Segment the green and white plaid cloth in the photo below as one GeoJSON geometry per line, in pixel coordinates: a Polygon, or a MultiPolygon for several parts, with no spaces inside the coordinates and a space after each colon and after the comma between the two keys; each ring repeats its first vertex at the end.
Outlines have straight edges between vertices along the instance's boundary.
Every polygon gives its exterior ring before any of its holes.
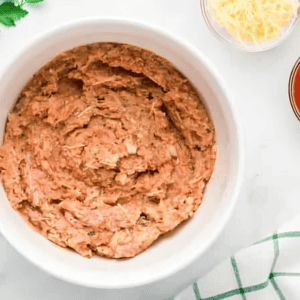
{"type": "Polygon", "coordinates": [[[167,300],[218,300],[222,299],[235,300],[278,300],[300,300],[300,216],[299,216],[273,235],[268,237],[254,245],[239,252],[233,257],[229,258],[205,276],[199,279],[178,295],[167,300]]]}

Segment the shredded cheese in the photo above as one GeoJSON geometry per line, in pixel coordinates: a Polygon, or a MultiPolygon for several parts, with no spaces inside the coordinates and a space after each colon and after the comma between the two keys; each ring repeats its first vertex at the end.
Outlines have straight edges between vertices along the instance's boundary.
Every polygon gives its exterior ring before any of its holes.
{"type": "Polygon", "coordinates": [[[260,44],[274,39],[279,36],[283,28],[288,25],[291,19],[297,15],[297,11],[300,5],[298,0],[207,0],[209,10],[216,21],[223,27],[236,39],[240,41],[255,44],[260,44]]]}

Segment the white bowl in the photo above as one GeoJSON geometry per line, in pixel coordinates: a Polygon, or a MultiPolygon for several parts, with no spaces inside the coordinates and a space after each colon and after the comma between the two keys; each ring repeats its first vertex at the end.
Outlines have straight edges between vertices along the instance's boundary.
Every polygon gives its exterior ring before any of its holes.
{"type": "Polygon", "coordinates": [[[166,277],[182,269],[205,252],[221,232],[233,211],[241,184],[244,161],[244,146],[241,130],[233,104],[223,81],[214,68],[203,55],[192,46],[184,43],[179,39],[159,28],[127,20],[97,18],[95,19],[78,20],[50,31],[36,38],[26,47],[21,52],[4,74],[0,81],[0,139],[3,134],[7,115],[13,106],[22,88],[33,74],[42,66],[54,56],[60,52],[76,46],[96,42],[105,42],[109,41],[132,44],[152,51],[166,58],[185,74],[201,95],[215,125],[217,137],[218,155],[214,173],[206,189],[203,203],[196,212],[195,216],[177,229],[175,233],[161,239],[147,250],[132,259],[120,260],[105,259],[100,257],[86,259],[75,253],[61,248],[52,243],[32,230],[11,207],[2,186],[0,186],[0,230],[13,247],[32,262],[53,275],[70,282],[90,287],[107,288],[121,288],[137,286],[156,281],[166,277]]]}

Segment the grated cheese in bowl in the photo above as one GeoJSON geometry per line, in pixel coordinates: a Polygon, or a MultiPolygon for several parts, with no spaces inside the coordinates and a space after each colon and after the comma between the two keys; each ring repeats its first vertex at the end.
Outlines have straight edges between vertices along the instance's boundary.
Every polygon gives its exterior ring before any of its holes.
{"type": "Polygon", "coordinates": [[[210,29],[221,38],[247,51],[263,51],[275,47],[289,35],[293,28],[297,19],[300,4],[299,0],[202,0],[201,5],[204,17],[210,29]]]}

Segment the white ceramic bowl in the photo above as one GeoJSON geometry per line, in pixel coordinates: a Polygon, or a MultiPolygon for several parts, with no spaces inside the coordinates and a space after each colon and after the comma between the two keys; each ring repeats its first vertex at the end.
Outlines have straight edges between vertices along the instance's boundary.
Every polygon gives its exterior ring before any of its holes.
{"type": "Polygon", "coordinates": [[[221,232],[233,211],[241,184],[244,156],[243,140],[240,125],[237,121],[236,113],[223,81],[214,68],[203,55],[192,46],[185,43],[161,29],[127,20],[109,19],[98,19],[79,20],[52,30],[38,37],[25,47],[0,79],[0,132],[3,137],[7,114],[13,106],[21,89],[35,72],[45,63],[60,52],[76,46],[96,42],[110,41],[131,44],[151,50],[173,62],[176,67],[186,75],[202,96],[205,104],[210,113],[216,128],[218,149],[218,156],[214,173],[207,187],[203,203],[192,218],[172,234],[156,243],[147,250],[134,258],[125,260],[113,260],[96,257],[88,260],[73,252],[60,248],[30,229],[21,218],[11,207],[1,184],[0,187],[0,230],[13,247],[32,262],[53,275],[70,282],[90,287],[107,288],[120,288],[137,286],[162,279],[182,269],[205,252],[221,232]]]}

